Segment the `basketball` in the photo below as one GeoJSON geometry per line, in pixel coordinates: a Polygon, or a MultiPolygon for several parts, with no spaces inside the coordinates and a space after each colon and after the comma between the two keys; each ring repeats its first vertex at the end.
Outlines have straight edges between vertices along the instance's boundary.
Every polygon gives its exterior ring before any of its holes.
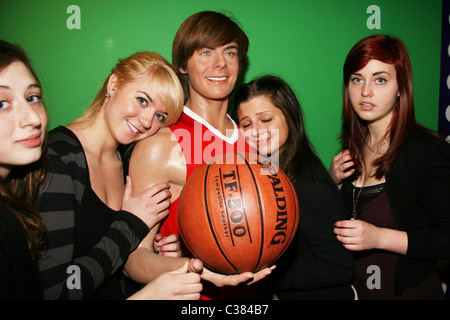
{"type": "Polygon", "coordinates": [[[178,223],[182,239],[187,248],[211,270],[223,274],[235,274],[249,271],[256,272],[273,265],[278,258],[284,253],[294,237],[299,224],[299,207],[296,193],[290,181],[284,173],[273,165],[267,158],[248,153],[228,153],[212,159],[195,170],[186,182],[179,199],[178,214],[178,223]]]}

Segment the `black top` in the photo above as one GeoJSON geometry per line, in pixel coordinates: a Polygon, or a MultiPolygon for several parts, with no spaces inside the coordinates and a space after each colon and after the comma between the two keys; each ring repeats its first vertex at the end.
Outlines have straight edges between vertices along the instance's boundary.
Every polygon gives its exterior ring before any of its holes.
{"type": "MultiPolygon", "coordinates": [[[[85,200],[80,209],[79,213],[75,218],[75,237],[74,258],[83,257],[93,247],[99,242],[106,233],[114,221],[117,211],[111,209],[99,199],[90,186],[89,186],[85,200]]],[[[104,281],[100,286],[88,299],[113,299],[115,300],[127,298],[121,293],[120,281],[121,267],[117,271],[104,281]]]]}
{"type": "MultiPolygon", "coordinates": [[[[114,221],[118,212],[108,207],[97,195],[92,188],[89,181],[86,191],[85,197],[82,202],[78,213],[75,218],[75,239],[74,256],[75,258],[84,256],[88,251],[98,243],[107,232],[111,225],[114,221]]],[[[102,284],[89,299],[124,299],[128,297],[122,293],[121,282],[122,268],[119,268],[111,277],[106,280],[102,284]]],[[[122,159],[124,175],[124,182],[128,171],[128,160],[122,155],[122,159]]]]}
{"type": "Polygon", "coordinates": [[[397,224],[400,230],[406,230],[408,237],[408,249],[406,255],[401,257],[397,267],[396,274],[397,293],[401,293],[401,289],[415,286],[436,270],[436,259],[450,258],[450,207],[448,203],[450,196],[450,144],[443,139],[418,130],[409,137],[407,144],[396,158],[386,174],[386,189],[391,207],[397,224]]]}
{"type": "Polygon", "coordinates": [[[346,218],[347,212],[338,189],[331,179],[327,171],[319,161],[315,161],[310,166],[310,170],[306,170],[295,180],[294,187],[298,196],[300,211],[299,228],[293,242],[281,259],[276,262],[277,266],[270,277],[276,281],[276,293],[279,299],[354,299],[354,294],[350,285],[353,275],[354,265],[352,254],[347,251],[337,239],[333,231],[335,222],[346,218]]]}
{"type": "MultiPolygon", "coordinates": [[[[395,292],[398,297],[405,288],[411,288],[416,286],[436,271],[436,260],[450,258],[450,208],[449,204],[450,194],[450,144],[442,138],[428,133],[420,129],[416,129],[409,137],[406,144],[395,158],[386,175],[385,190],[398,230],[407,231],[408,241],[408,247],[406,255],[400,255],[395,272],[395,292]]],[[[345,187],[341,190],[345,193],[345,187]]]]}
{"type": "Polygon", "coordinates": [[[25,230],[21,224],[10,210],[0,204],[0,300],[27,299],[43,299],[43,292],[40,285],[39,276],[37,266],[33,260],[29,248],[25,230]]]}
{"type": "MultiPolygon", "coordinates": [[[[418,285],[412,288],[407,288],[403,289],[400,296],[396,295],[395,290],[395,272],[400,255],[393,252],[376,249],[370,250],[354,251],[355,265],[355,279],[353,284],[360,300],[394,300],[403,299],[408,300],[427,299],[431,299],[435,300],[444,298],[441,283],[436,273],[425,279],[418,285]]],[[[358,201],[357,218],[370,223],[380,228],[398,229],[388,199],[387,194],[383,189],[383,184],[372,186],[364,187],[361,193],[359,200],[363,200],[363,202],[358,201]]],[[[350,182],[345,182],[340,191],[349,195],[348,198],[352,198],[353,188],[350,182]]],[[[352,201],[346,207],[353,208],[352,201]]]]}
{"type": "MultiPolygon", "coordinates": [[[[46,244],[46,258],[39,260],[39,268],[44,290],[44,299],[86,299],[91,297],[101,285],[115,273],[119,273],[128,256],[138,245],[147,234],[149,230],[145,223],[136,216],[128,212],[121,210],[114,213],[112,223],[102,222],[102,228],[108,227],[99,241],[87,251],[82,254],[78,251],[78,256],[74,256],[75,244],[79,242],[75,237],[76,222],[80,221],[78,215],[89,197],[90,189],[89,172],[86,159],[82,145],[73,132],[64,127],[58,127],[49,133],[47,150],[50,160],[49,168],[45,184],[45,190],[39,205],[39,211],[45,220],[48,230],[48,240],[46,244]],[[67,269],[71,266],[77,266],[80,270],[80,289],[67,287],[66,282],[70,276],[67,269]]],[[[92,223],[89,229],[96,229],[98,223],[92,223]]],[[[91,206],[92,212],[99,210],[95,206],[91,206]]]]}
{"type": "MultiPolygon", "coordinates": [[[[357,199],[357,215],[361,208],[366,204],[373,200],[381,194],[385,189],[385,183],[381,183],[376,185],[370,186],[366,186],[362,188],[356,187],[349,181],[345,180],[341,187],[341,193],[343,197],[344,203],[350,214],[353,211],[353,190],[357,199]]],[[[351,214],[347,217],[351,219],[351,214]]]]}

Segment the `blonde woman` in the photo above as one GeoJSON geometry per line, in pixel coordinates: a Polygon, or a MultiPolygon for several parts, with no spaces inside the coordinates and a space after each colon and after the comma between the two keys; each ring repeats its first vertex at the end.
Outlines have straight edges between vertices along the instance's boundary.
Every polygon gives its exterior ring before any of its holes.
{"type": "MultiPolygon", "coordinates": [[[[183,92],[177,76],[168,63],[157,53],[141,52],[119,61],[89,108],[82,117],[65,127],[60,126],[49,133],[48,152],[50,164],[39,209],[48,226],[48,239],[45,258],[40,260],[39,265],[46,299],[121,299],[127,297],[121,288],[121,278],[127,257],[138,245],[152,227],[167,215],[171,196],[168,183],[161,183],[145,189],[138,195],[132,197],[133,183],[127,176],[127,160],[120,150],[120,146],[126,146],[155,134],[163,126],[167,126],[175,122],[181,113],[183,105],[183,92]]],[[[176,290],[182,298],[195,297],[201,288],[198,274],[187,274],[187,269],[179,269],[179,273],[188,275],[189,279],[182,289],[176,290]]]]}

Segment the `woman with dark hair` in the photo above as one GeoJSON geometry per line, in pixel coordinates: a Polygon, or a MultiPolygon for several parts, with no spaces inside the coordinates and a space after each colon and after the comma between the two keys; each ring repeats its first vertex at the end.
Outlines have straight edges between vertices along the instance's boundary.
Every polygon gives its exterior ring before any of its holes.
{"type": "Polygon", "coordinates": [[[436,260],[450,257],[450,208],[447,203],[450,196],[450,145],[443,139],[417,123],[414,112],[412,69],[408,53],[403,43],[398,38],[381,35],[374,35],[361,40],[350,50],[344,65],[344,89],[342,138],[343,150],[334,159],[329,171],[332,178],[340,187],[344,201],[351,214],[351,220],[337,221],[335,231],[337,237],[348,250],[354,251],[356,272],[354,284],[361,299],[436,299],[443,298],[442,288],[436,272],[436,260]]]}
{"type": "Polygon", "coordinates": [[[0,299],[42,299],[42,291],[39,279],[36,261],[39,257],[47,232],[45,224],[42,218],[36,210],[36,205],[39,198],[39,186],[45,175],[45,167],[46,157],[42,151],[45,145],[46,135],[47,116],[42,101],[42,90],[39,82],[24,51],[19,47],[4,41],[0,40],[0,129],[2,138],[0,140],[0,237],[0,299]]]}
{"type": "Polygon", "coordinates": [[[313,149],[306,133],[301,109],[295,94],[285,81],[273,76],[263,76],[240,87],[235,94],[233,114],[243,131],[246,141],[261,154],[279,162],[279,166],[291,180],[297,193],[300,206],[300,222],[295,240],[279,261],[270,279],[274,287],[271,291],[280,299],[354,299],[354,294],[350,285],[353,274],[353,260],[351,254],[343,248],[333,233],[333,224],[345,217],[346,211],[338,190],[330,178],[325,168],[313,149]]]}

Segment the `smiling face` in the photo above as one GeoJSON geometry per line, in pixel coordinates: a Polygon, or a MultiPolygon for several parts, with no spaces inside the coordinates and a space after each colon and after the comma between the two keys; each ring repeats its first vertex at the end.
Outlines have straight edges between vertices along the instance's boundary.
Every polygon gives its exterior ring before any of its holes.
{"type": "Polygon", "coordinates": [[[272,155],[278,152],[280,148],[284,145],[288,137],[288,127],[286,120],[282,111],[274,105],[270,99],[262,95],[258,95],[245,102],[240,103],[238,110],[239,125],[243,129],[245,138],[249,145],[263,155],[272,155]]]}
{"type": "Polygon", "coordinates": [[[387,127],[392,119],[392,112],[399,96],[398,84],[397,83],[395,67],[391,64],[387,64],[377,60],[370,60],[365,67],[351,75],[348,86],[350,100],[353,108],[360,118],[364,120],[369,124],[378,123],[382,123],[387,127]]]}
{"type": "Polygon", "coordinates": [[[110,131],[117,142],[124,145],[144,139],[156,133],[161,127],[165,121],[168,115],[167,109],[156,94],[156,91],[152,81],[148,80],[129,82],[120,86],[118,84],[117,77],[113,74],[110,78],[107,91],[111,93],[111,97],[107,100],[105,108],[105,118],[110,131]]]}
{"type": "Polygon", "coordinates": [[[27,67],[21,62],[16,61],[4,68],[0,73],[0,134],[2,138],[0,140],[0,177],[5,178],[13,167],[32,163],[36,161],[41,157],[42,149],[42,143],[44,139],[47,120],[46,112],[42,103],[41,93],[41,88],[27,67]]]}
{"type": "Polygon", "coordinates": [[[186,69],[180,68],[180,72],[188,75],[189,80],[190,98],[201,98],[209,100],[227,100],[229,96],[234,88],[239,72],[239,61],[237,44],[234,42],[214,48],[203,48],[195,50],[193,54],[188,60],[186,69]]]}

